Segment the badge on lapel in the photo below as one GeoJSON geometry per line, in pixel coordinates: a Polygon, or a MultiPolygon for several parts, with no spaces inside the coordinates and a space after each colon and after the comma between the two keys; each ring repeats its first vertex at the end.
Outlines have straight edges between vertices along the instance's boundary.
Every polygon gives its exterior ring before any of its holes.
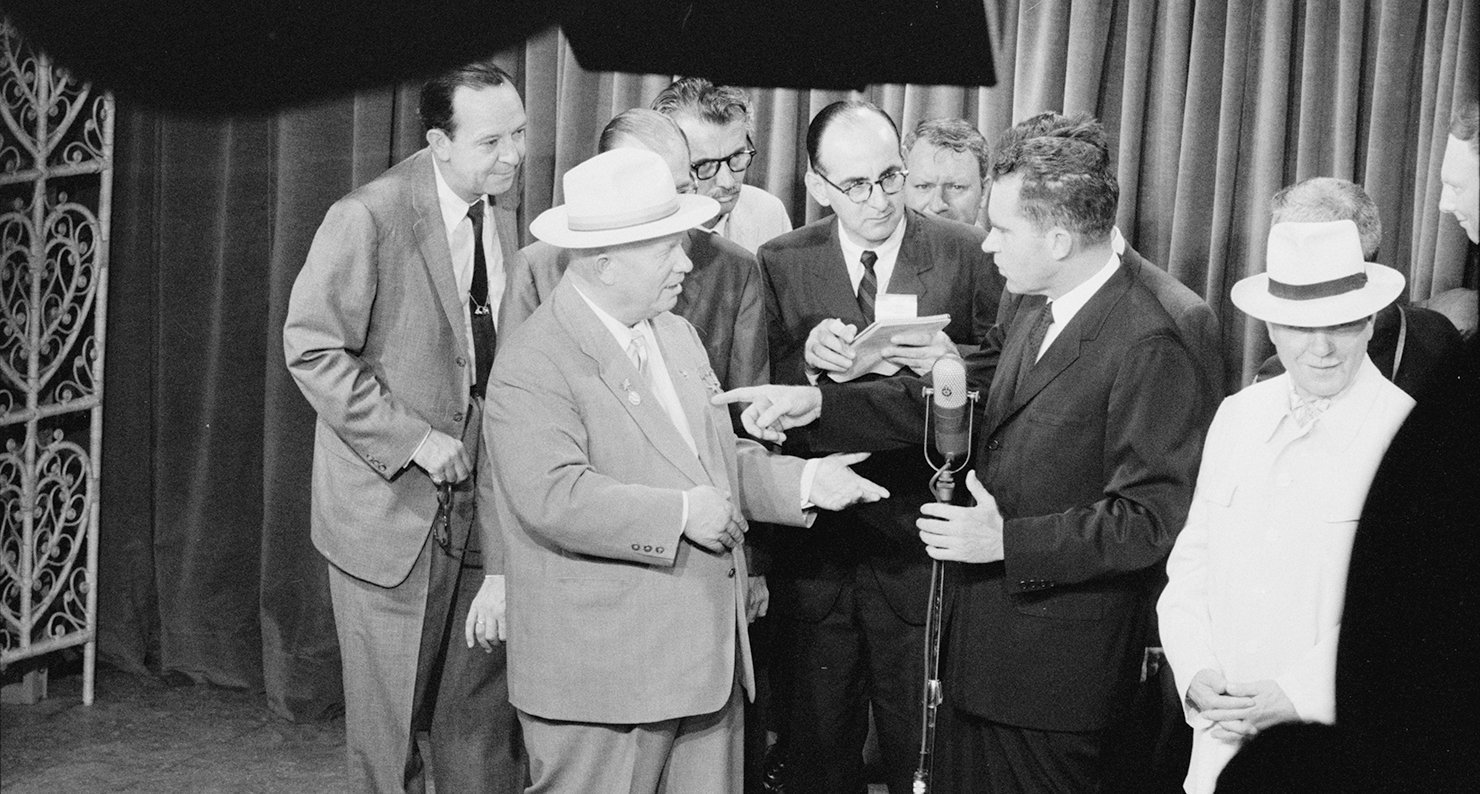
{"type": "Polygon", "coordinates": [[[630,404],[637,407],[641,402],[641,397],[632,387],[630,379],[624,378],[620,384],[620,388],[627,393],[627,398],[630,404]]]}
{"type": "Polygon", "coordinates": [[[706,387],[711,393],[716,395],[722,393],[723,389],[717,377],[712,370],[706,369],[703,374],[702,379],[706,387]]]}

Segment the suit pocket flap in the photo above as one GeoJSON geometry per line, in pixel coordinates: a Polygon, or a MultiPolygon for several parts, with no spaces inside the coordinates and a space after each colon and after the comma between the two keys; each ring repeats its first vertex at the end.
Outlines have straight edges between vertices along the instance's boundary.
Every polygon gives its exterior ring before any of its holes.
{"type": "Polygon", "coordinates": [[[1022,614],[1037,617],[1066,620],[1099,620],[1103,615],[1103,606],[1101,594],[1072,591],[1061,591],[1049,593],[1020,595],[1015,598],[1015,610],[1022,614]]]}

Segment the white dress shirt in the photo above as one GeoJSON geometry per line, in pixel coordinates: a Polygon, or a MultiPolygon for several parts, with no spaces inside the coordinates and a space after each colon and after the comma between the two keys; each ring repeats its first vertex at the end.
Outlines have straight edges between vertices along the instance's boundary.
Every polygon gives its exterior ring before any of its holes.
{"type": "MultiPolygon", "coordinates": [[[[474,251],[471,220],[468,215],[471,204],[463,200],[452,190],[443,177],[438,163],[435,169],[438,197],[465,321],[465,337],[468,343],[467,355],[471,383],[475,357],[472,335],[469,295],[472,284],[474,251]]],[[[496,324],[505,285],[503,254],[496,225],[491,216],[491,198],[485,195],[479,198],[483,203],[483,246],[487,271],[489,309],[496,324]]]]}
{"type": "Polygon", "coordinates": [[[1110,279],[1120,266],[1120,256],[1113,252],[1104,266],[1083,282],[1050,303],[1050,308],[1053,320],[1035,357],[1035,361],[1042,357],[1070,321],[1110,279]]]}
{"type": "Polygon", "coordinates": [[[844,260],[847,266],[853,293],[857,294],[865,271],[861,259],[862,252],[869,249],[876,253],[877,259],[873,269],[877,280],[876,298],[885,295],[898,256],[908,218],[902,217],[895,229],[887,239],[876,247],[867,249],[854,243],[842,228],[837,229],[844,260]]]}

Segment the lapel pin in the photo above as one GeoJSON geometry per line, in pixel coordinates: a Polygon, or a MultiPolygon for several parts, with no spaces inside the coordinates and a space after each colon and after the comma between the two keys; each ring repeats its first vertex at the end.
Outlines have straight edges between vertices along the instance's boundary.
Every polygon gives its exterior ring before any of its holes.
{"type": "Polygon", "coordinates": [[[635,391],[628,391],[628,399],[631,404],[635,406],[640,404],[641,400],[641,396],[635,391]]]}

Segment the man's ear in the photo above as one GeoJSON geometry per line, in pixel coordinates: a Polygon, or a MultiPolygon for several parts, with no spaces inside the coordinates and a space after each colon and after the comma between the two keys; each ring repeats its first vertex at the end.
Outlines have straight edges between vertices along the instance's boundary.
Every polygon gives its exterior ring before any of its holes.
{"type": "Polygon", "coordinates": [[[1049,254],[1056,260],[1061,261],[1066,259],[1074,252],[1075,244],[1075,236],[1063,227],[1053,226],[1047,232],[1049,254]]]}
{"type": "Polygon", "coordinates": [[[605,250],[596,255],[593,261],[593,272],[597,280],[605,286],[612,286],[617,280],[615,261],[605,250]]]}
{"type": "Polygon", "coordinates": [[[451,139],[447,132],[439,128],[433,128],[426,131],[426,140],[434,155],[443,162],[449,161],[450,154],[451,139]]]}
{"type": "Polygon", "coordinates": [[[830,207],[830,199],[827,192],[826,185],[820,177],[813,171],[809,169],[804,175],[804,182],[809,194],[820,205],[826,207],[830,207]]]}

